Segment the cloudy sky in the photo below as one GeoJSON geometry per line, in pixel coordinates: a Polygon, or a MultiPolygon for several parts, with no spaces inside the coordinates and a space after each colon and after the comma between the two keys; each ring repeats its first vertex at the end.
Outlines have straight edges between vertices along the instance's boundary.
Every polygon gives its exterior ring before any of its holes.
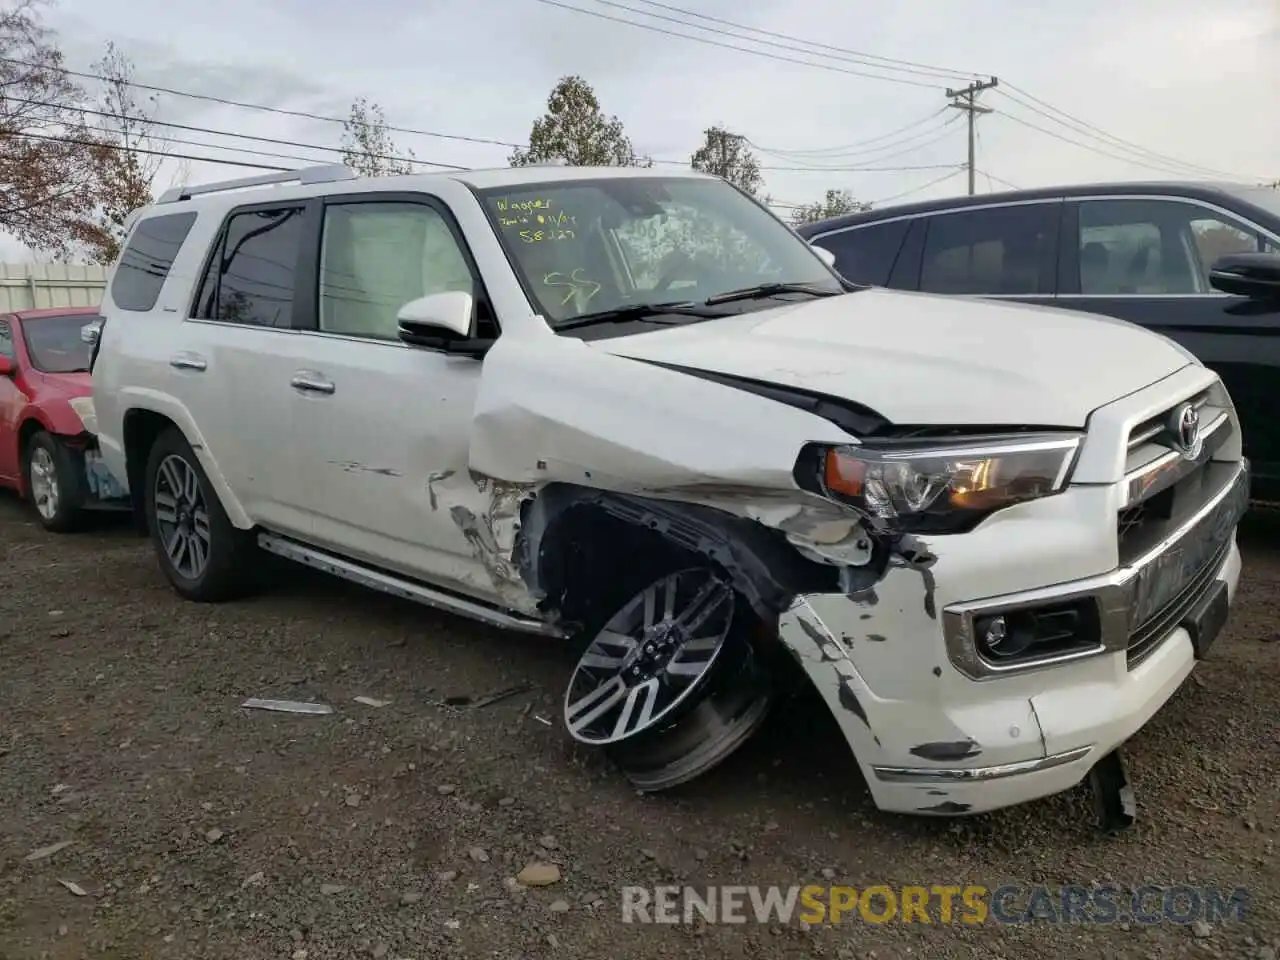
{"type": "MultiPolygon", "coordinates": [[[[555,80],[577,73],[594,86],[605,110],[621,118],[637,149],[678,169],[712,123],[726,126],[757,144],[769,194],[784,203],[801,203],[840,187],[865,200],[914,199],[963,192],[966,140],[961,116],[946,108],[945,87],[964,85],[966,75],[997,75],[1002,85],[980,100],[996,111],[979,120],[978,191],[1099,179],[1280,179],[1280,129],[1266,105],[1267,91],[1280,90],[1280,4],[1275,0],[1074,0],[1070,2],[807,0],[803,2],[704,0],[554,0],[578,11],[538,0],[495,0],[471,4],[438,0],[216,0],[58,0],[49,15],[71,67],[86,70],[110,39],[135,61],[137,80],[176,90],[340,119],[357,95],[380,103],[392,125],[423,132],[393,134],[398,146],[427,161],[468,166],[505,165],[510,143],[523,143],[555,80]]],[[[286,166],[335,160],[341,125],[162,93],[158,120],[309,145],[287,146],[171,129],[161,133],[193,143],[167,145],[177,153],[286,166]],[[274,157],[234,151],[233,147],[287,155],[274,157]]],[[[196,162],[191,179],[219,179],[255,171],[196,162]]],[[[167,161],[159,186],[166,185],[175,165],[167,161]]]]}

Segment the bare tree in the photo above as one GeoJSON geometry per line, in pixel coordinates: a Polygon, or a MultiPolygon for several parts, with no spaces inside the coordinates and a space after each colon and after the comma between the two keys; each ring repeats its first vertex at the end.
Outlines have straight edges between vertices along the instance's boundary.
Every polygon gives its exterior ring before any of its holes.
{"type": "Polygon", "coordinates": [[[43,0],[20,0],[0,10],[0,228],[14,235],[28,247],[64,254],[83,239],[84,227],[93,218],[97,182],[94,132],[88,128],[82,110],[86,93],[66,74],[54,34],[42,21],[43,0]]]}
{"type": "Polygon", "coordinates": [[[742,136],[730,132],[721,127],[715,126],[706,129],[704,143],[691,157],[692,169],[718,176],[734,184],[744,191],[755,196],[763,185],[763,179],[758,162],[742,136]]]}
{"type": "Polygon", "coordinates": [[[562,160],[572,165],[595,166],[652,166],[651,160],[637,156],[620,120],[615,116],[607,116],[602,112],[599,101],[590,85],[580,76],[566,76],[557,83],[548,98],[546,114],[533,122],[528,149],[517,148],[509,157],[510,166],[522,166],[558,160],[562,160]]]}
{"type": "Polygon", "coordinates": [[[343,123],[342,154],[344,163],[359,175],[371,177],[414,173],[414,155],[412,150],[401,151],[391,138],[384,113],[379,105],[361,97],[353,101],[348,120],[343,123]]]}
{"type": "Polygon", "coordinates": [[[153,200],[153,185],[167,150],[163,141],[156,139],[154,119],[158,101],[155,94],[139,92],[134,85],[134,65],[112,42],[108,42],[104,56],[94,64],[93,71],[103,79],[97,109],[101,118],[95,126],[97,145],[91,148],[96,169],[95,216],[85,225],[80,238],[91,260],[108,264],[114,261],[123,242],[129,214],[153,200]]]}

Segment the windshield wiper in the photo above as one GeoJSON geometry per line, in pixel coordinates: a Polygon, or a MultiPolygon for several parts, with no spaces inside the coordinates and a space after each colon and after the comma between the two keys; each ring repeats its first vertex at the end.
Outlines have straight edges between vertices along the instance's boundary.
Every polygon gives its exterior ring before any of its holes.
{"type": "Polygon", "coordinates": [[[713,296],[704,301],[704,305],[711,306],[738,301],[764,298],[782,293],[803,293],[818,297],[835,296],[846,291],[835,291],[815,286],[811,284],[797,283],[773,282],[726,292],[713,296]]]}
{"type": "Polygon", "coordinates": [[[613,309],[584,314],[554,325],[556,330],[566,330],[598,323],[622,323],[648,320],[652,317],[671,315],[694,317],[708,319],[726,316],[723,312],[707,309],[710,304],[699,304],[692,301],[678,301],[678,302],[644,303],[625,305],[613,309]]]}

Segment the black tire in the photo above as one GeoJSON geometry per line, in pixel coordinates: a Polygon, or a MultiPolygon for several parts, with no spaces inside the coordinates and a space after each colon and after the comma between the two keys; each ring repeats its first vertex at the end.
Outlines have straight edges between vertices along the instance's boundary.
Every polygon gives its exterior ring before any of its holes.
{"type": "Polygon", "coordinates": [[[83,505],[87,484],[82,469],[71,452],[54,436],[43,430],[33,435],[23,450],[22,459],[23,481],[30,502],[41,525],[50,532],[65,533],[81,528],[83,517],[83,505]],[[37,493],[32,484],[32,464],[33,458],[41,462],[40,470],[47,474],[51,471],[52,498],[39,494],[41,502],[37,502],[37,493]],[[52,500],[53,512],[48,512],[45,505],[52,500]]]}
{"type": "MultiPolygon", "coordinates": [[[[246,594],[254,583],[256,545],[251,531],[242,531],[232,525],[199,461],[186,439],[177,428],[168,428],[159,434],[148,453],[144,476],[143,503],[147,528],[153,542],[161,569],[176,591],[186,599],[197,602],[221,602],[246,594]],[[175,526],[169,522],[171,512],[166,501],[163,507],[157,501],[158,496],[167,496],[168,480],[161,480],[162,467],[168,479],[176,467],[175,460],[192,472],[197,493],[207,519],[207,535],[202,564],[187,566],[184,553],[176,562],[166,545],[166,531],[175,526]],[[160,495],[158,485],[166,485],[166,493],[160,495]],[[158,510],[163,510],[165,518],[158,517],[158,510]]],[[[193,515],[190,526],[197,525],[193,515]]]]}

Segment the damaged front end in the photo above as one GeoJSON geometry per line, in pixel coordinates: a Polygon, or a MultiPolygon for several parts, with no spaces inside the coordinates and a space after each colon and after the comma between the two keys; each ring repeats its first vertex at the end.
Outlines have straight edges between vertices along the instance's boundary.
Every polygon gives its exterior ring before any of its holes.
{"type": "Polygon", "coordinates": [[[987,437],[901,436],[876,414],[845,401],[747,381],[608,358],[626,365],[627,377],[652,377],[658,398],[680,383],[681,417],[623,443],[618,428],[618,408],[634,406],[634,383],[616,408],[610,402],[627,381],[601,379],[599,360],[579,370],[594,404],[570,410],[533,388],[515,406],[507,392],[479,397],[471,463],[502,480],[501,530],[470,515],[455,516],[497,585],[518,582],[534,614],[582,641],[582,654],[565,692],[564,723],[575,740],[605,748],[638,788],[657,791],[685,782],[724,759],[756,730],[784,688],[786,663],[797,664],[834,713],[856,755],[864,733],[869,744],[882,742],[870,723],[848,645],[894,636],[893,656],[914,667],[927,660],[930,678],[940,669],[927,631],[904,651],[911,621],[899,605],[875,617],[879,629],[869,629],[886,578],[914,596],[910,604],[938,630],[934,588],[934,535],[964,533],[997,510],[1062,491],[1079,443],[1079,434],[999,434],[987,437]],[[839,628],[831,628],[810,605],[843,604],[839,628]],[[714,413],[714,429],[698,430],[714,413]]]}

